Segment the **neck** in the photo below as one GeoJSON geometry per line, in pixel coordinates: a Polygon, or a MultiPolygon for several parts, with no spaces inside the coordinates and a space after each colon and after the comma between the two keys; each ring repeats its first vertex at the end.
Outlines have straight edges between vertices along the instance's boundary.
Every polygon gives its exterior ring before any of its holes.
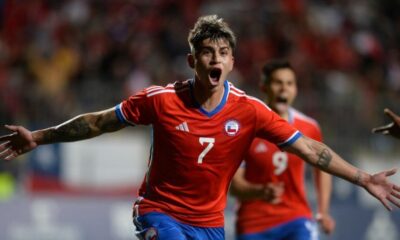
{"type": "Polygon", "coordinates": [[[273,106],[269,105],[269,104],[270,103],[266,102],[267,105],[271,107],[270,108],[282,118],[286,120],[287,121],[289,121],[289,109],[288,109],[285,111],[279,111],[273,106]]]}
{"type": "Polygon", "coordinates": [[[287,121],[289,121],[289,115],[288,111],[287,111],[283,113],[279,113],[277,112],[279,116],[287,121]]]}
{"type": "Polygon", "coordinates": [[[213,110],[219,105],[222,100],[224,93],[225,89],[224,88],[224,84],[210,89],[198,83],[200,82],[195,80],[193,86],[193,93],[196,100],[200,105],[203,109],[209,112],[213,110]]]}

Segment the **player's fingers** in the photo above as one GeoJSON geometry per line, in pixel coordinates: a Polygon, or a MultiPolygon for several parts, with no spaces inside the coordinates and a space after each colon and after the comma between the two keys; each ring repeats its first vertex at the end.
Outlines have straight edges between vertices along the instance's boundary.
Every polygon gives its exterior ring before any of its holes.
{"type": "Polygon", "coordinates": [[[400,202],[398,201],[393,197],[389,195],[387,198],[390,202],[399,208],[400,208],[400,202]]]}
{"type": "Polygon", "coordinates": [[[328,224],[329,225],[324,228],[324,232],[329,235],[330,234],[333,232],[333,226],[328,224]]]}
{"type": "Polygon", "coordinates": [[[283,194],[284,193],[284,189],[282,188],[277,188],[279,189],[275,189],[274,193],[274,197],[276,198],[280,198],[283,194]]]}
{"type": "Polygon", "coordinates": [[[381,133],[384,135],[389,135],[390,133],[390,131],[388,130],[386,130],[381,133]]]}
{"type": "Polygon", "coordinates": [[[9,142],[10,144],[10,141],[7,141],[1,144],[0,145],[0,152],[4,150],[6,148],[10,146],[9,142]]]}
{"type": "Polygon", "coordinates": [[[5,127],[6,128],[10,130],[15,132],[16,131],[18,130],[18,126],[10,125],[4,125],[5,127]]]}
{"type": "Polygon", "coordinates": [[[285,184],[284,182],[277,182],[277,185],[280,187],[284,188],[285,184]]]}
{"type": "Polygon", "coordinates": [[[392,207],[387,203],[386,199],[379,199],[381,202],[385,207],[388,211],[392,211],[392,207]]]}
{"type": "Polygon", "coordinates": [[[284,183],[282,182],[268,182],[266,185],[270,187],[283,187],[284,183]]]}
{"type": "Polygon", "coordinates": [[[268,194],[273,196],[277,196],[281,195],[284,189],[283,184],[279,183],[268,183],[266,188],[268,194]]]}
{"type": "Polygon", "coordinates": [[[333,219],[331,222],[330,233],[334,233],[332,232],[334,231],[336,227],[336,223],[333,219]]]}
{"type": "Polygon", "coordinates": [[[392,195],[396,198],[400,199],[400,193],[396,191],[392,191],[391,194],[392,195]]]}
{"type": "Polygon", "coordinates": [[[328,219],[321,217],[317,220],[322,229],[325,234],[330,234],[332,232],[333,228],[332,223],[328,220],[330,219],[328,219]]]}
{"type": "Polygon", "coordinates": [[[8,141],[16,134],[10,134],[6,135],[0,136],[0,142],[8,141]]]}
{"type": "Polygon", "coordinates": [[[285,187],[283,182],[278,182],[277,184],[276,182],[275,188],[279,190],[279,191],[283,191],[285,187]]]}
{"type": "Polygon", "coordinates": [[[388,177],[393,175],[397,173],[398,169],[399,168],[394,168],[390,169],[385,172],[385,176],[387,176],[388,177]]]}
{"type": "Polygon", "coordinates": [[[393,185],[393,189],[400,192],[400,186],[396,185],[393,185]]]}
{"type": "Polygon", "coordinates": [[[397,171],[397,170],[398,169],[394,168],[392,169],[391,169],[385,172],[385,176],[388,176],[386,177],[394,175],[397,171]]]}
{"type": "Polygon", "coordinates": [[[381,133],[385,134],[386,131],[387,133],[388,129],[391,129],[389,128],[393,127],[394,123],[392,123],[378,127],[372,129],[372,132],[375,133],[381,133]]]}
{"type": "Polygon", "coordinates": [[[281,198],[276,198],[272,200],[271,203],[272,204],[278,204],[282,201],[281,198]]]}
{"type": "Polygon", "coordinates": [[[391,119],[395,121],[399,116],[398,116],[393,112],[389,109],[387,107],[385,110],[384,108],[384,113],[390,117],[391,119]]]}
{"type": "Polygon", "coordinates": [[[9,155],[12,151],[12,148],[10,147],[5,148],[3,151],[0,152],[0,157],[4,157],[9,155]]]}
{"type": "Polygon", "coordinates": [[[8,156],[3,159],[7,160],[11,160],[17,157],[19,155],[15,152],[12,152],[12,153],[8,155],[8,156]]]}

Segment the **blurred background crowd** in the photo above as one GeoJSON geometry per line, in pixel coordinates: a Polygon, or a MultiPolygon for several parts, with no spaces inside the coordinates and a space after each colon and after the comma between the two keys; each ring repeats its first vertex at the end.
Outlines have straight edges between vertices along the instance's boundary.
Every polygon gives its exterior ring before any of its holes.
{"type": "Polygon", "coordinates": [[[187,33],[199,15],[216,13],[228,21],[238,37],[238,47],[235,54],[236,68],[229,80],[249,93],[262,98],[258,90],[259,73],[262,65],[271,58],[288,58],[297,71],[300,91],[296,106],[321,122],[327,141],[345,152],[356,146],[370,147],[371,141],[369,129],[384,121],[381,111],[386,106],[399,110],[400,90],[400,18],[396,11],[400,8],[400,2],[388,0],[349,1],[341,0],[293,0],[273,1],[251,0],[197,0],[189,1],[167,0],[93,0],[29,0],[0,1],[0,123],[24,124],[33,129],[56,124],[78,113],[97,110],[113,106],[126,97],[151,84],[163,84],[192,77],[192,71],[186,66],[186,56],[188,52],[187,33]]]}
{"type": "Polygon", "coordinates": [[[153,84],[165,85],[170,82],[191,78],[193,74],[185,62],[188,51],[187,34],[199,15],[215,13],[227,20],[237,35],[238,47],[235,53],[235,70],[230,76],[230,81],[250,94],[263,98],[258,89],[260,67],[271,58],[288,58],[297,72],[300,92],[296,105],[301,110],[320,121],[327,143],[349,158],[352,152],[359,148],[393,152],[397,148],[389,142],[370,135],[370,128],[383,123],[385,119],[381,113],[384,106],[400,111],[400,15],[396,14],[400,6],[400,1],[382,0],[355,1],[335,0],[293,0],[273,1],[251,0],[197,0],[189,1],[167,0],[98,0],[94,1],[76,0],[27,0],[0,1],[0,122],[19,124],[35,129],[57,124],[79,113],[112,107],[128,96],[143,88],[153,84]]]}
{"type": "MultiPolygon", "coordinates": [[[[237,35],[238,46],[235,52],[235,69],[229,77],[230,81],[250,94],[263,99],[258,86],[261,66],[272,58],[287,58],[292,64],[298,76],[299,95],[294,106],[320,122],[326,142],[350,161],[360,152],[399,156],[399,143],[384,137],[371,135],[370,129],[389,121],[383,115],[383,107],[389,107],[400,113],[400,24],[400,1],[390,0],[245,0],[192,0],[188,1],[168,0],[0,0],[0,124],[18,124],[34,129],[55,125],[80,113],[100,110],[114,106],[125,98],[141,89],[154,84],[161,85],[194,77],[193,73],[186,63],[186,55],[189,51],[187,40],[188,31],[199,16],[207,14],[217,14],[228,22],[237,35]]],[[[27,169],[25,161],[16,161],[6,164],[0,160],[0,173],[7,172],[17,178],[27,169]]],[[[8,133],[5,129],[1,129],[0,134],[8,133]]]]}

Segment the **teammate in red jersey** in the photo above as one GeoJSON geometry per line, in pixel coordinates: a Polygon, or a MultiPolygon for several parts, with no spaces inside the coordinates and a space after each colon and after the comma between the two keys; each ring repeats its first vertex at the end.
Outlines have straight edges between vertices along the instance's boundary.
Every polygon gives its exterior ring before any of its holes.
{"type": "Polygon", "coordinates": [[[254,137],[264,138],[284,149],[302,156],[307,162],[322,169],[363,187],[372,195],[381,201],[384,206],[391,210],[390,202],[400,207],[396,198],[400,198],[400,187],[388,181],[387,176],[393,175],[396,171],[390,170],[371,175],[349,164],[325,145],[306,137],[272,111],[262,102],[245,94],[226,81],[228,73],[232,70],[234,61],[233,53],[236,43],[234,34],[225,22],[216,15],[199,17],[188,38],[191,50],[187,57],[189,66],[194,69],[194,79],[162,87],[154,86],[144,90],[124,101],[116,107],[102,111],[80,115],[57,126],[31,132],[21,126],[5,126],[14,133],[0,137],[0,158],[10,160],[43,144],[74,141],[95,137],[107,132],[114,132],[129,125],[152,124],[154,139],[147,173],[139,193],[140,197],[134,206],[134,221],[140,235],[146,239],[208,239],[213,240],[224,239],[223,215],[229,183],[241,162],[254,137]]]}
{"type": "Polygon", "coordinates": [[[372,130],[373,133],[381,133],[385,135],[390,135],[396,138],[400,139],[400,116],[397,115],[389,109],[387,107],[385,110],[384,108],[384,113],[390,117],[392,121],[392,122],[386,125],[374,128],[372,130]]]}
{"type": "MultiPolygon", "coordinates": [[[[317,229],[312,218],[312,212],[307,202],[304,181],[305,164],[298,156],[284,152],[273,144],[260,138],[255,138],[245,158],[245,166],[238,169],[232,181],[231,193],[241,200],[237,221],[237,231],[238,239],[244,240],[257,239],[310,239],[317,239],[317,229]]],[[[290,64],[286,61],[275,60],[263,66],[261,86],[262,90],[267,96],[267,105],[306,136],[317,141],[322,141],[322,137],[318,123],[290,106],[297,95],[296,76],[290,64]]],[[[329,203],[331,191],[331,176],[315,168],[315,181],[318,203],[318,211],[317,218],[324,232],[330,234],[334,229],[335,223],[329,213],[329,203]]]]}

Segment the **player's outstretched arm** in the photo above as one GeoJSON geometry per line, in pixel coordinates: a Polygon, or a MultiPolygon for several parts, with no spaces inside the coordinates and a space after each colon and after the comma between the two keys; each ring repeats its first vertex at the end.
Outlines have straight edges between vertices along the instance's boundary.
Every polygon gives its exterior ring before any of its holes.
{"type": "Polygon", "coordinates": [[[387,109],[384,109],[384,113],[389,116],[392,120],[392,122],[386,125],[374,128],[372,130],[373,133],[381,133],[385,135],[392,135],[392,136],[397,138],[400,139],[400,116],[397,115],[389,109],[385,108],[387,109]]]}
{"type": "Polygon", "coordinates": [[[236,197],[241,201],[257,199],[262,199],[270,203],[275,204],[279,203],[281,200],[280,198],[283,193],[284,189],[283,183],[272,183],[260,184],[252,183],[246,180],[244,175],[245,175],[245,168],[239,168],[235,174],[232,180],[230,190],[230,194],[236,197]]]}
{"type": "Polygon", "coordinates": [[[12,131],[12,133],[8,135],[0,136],[0,159],[10,160],[34,149],[39,145],[48,144],[59,142],[71,142],[91,138],[106,132],[112,132],[123,128],[126,125],[120,123],[115,113],[115,108],[111,108],[106,110],[92,113],[88,113],[80,115],[57,126],[52,127],[31,132],[27,129],[21,126],[5,125],[6,128],[12,131]]]}
{"type": "Polygon", "coordinates": [[[393,210],[389,202],[400,208],[400,187],[397,185],[389,181],[387,177],[395,174],[397,169],[386,170],[372,175],[357,168],[344,160],[332,150],[324,144],[303,136],[296,141],[291,145],[284,149],[299,156],[309,163],[324,171],[347,180],[364,188],[373,196],[379,200],[388,210],[393,210]]]}

